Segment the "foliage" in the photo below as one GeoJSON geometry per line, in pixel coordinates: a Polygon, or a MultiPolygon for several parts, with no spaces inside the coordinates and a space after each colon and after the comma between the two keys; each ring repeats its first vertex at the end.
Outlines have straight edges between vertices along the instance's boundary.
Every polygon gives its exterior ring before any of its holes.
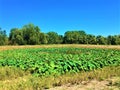
{"type": "Polygon", "coordinates": [[[94,70],[98,68],[102,68],[106,66],[119,66],[120,64],[120,51],[118,50],[97,49],[79,48],[35,48],[37,49],[33,48],[35,49],[26,49],[8,50],[0,52],[0,67],[7,66],[12,66],[20,68],[24,70],[25,71],[30,71],[32,75],[33,74],[37,76],[44,76],[55,75],[59,75],[64,74],[69,72],[70,73],[74,73],[82,71],[87,71],[94,70]]]}
{"type": "Polygon", "coordinates": [[[48,37],[48,43],[51,44],[59,44],[59,35],[55,32],[49,32],[47,33],[48,37]]]}
{"type": "Polygon", "coordinates": [[[9,45],[7,44],[14,45],[31,45],[48,44],[93,44],[97,45],[95,44],[106,45],[120,45],[120,34],[116,35],[110,35],[106,37],[100,35],[96,36],[91,34],[87,34],[84,30],[77,30],[67,31],[63,34],[65,35],[60,35],[57,33],[52,31],[45,33],[41,32],[40,28],[39,27],[34,25],[35,24],[30,23],[30,24],[25,25],[21,28],[20,29],[18,28],[13,28],[10,30],[10,34],[8,38],[5,30],[1,30],[1,27],[0,30],[0,45],[9,45]],[[8,40],[9,37],[9,42],[8,40]]]}
{"type": "Polygon", "coordinates": [[[12,30],[11,28],[10,37],[9,35],[10,44],[16,45],[16,44],[20,45],[24,44],[23,36],[23,32],[17,28],[13,28],[12,30]]]}
{"type": "Polygon", "coordinates": [[[67,31],[66,33],[65,31],[64,39],[64,43],[71,44],[75,43],[78,44],[85,44],[86,42],[85,43],[86,37],[86,33],[83,31],[67,31]]]}
{"type": "Polygon", "coordinates": [[[0,27],[0,45],[4,45],[8,44],[8,39],[6,35],[6,31],[1,29],[0,27]]]}

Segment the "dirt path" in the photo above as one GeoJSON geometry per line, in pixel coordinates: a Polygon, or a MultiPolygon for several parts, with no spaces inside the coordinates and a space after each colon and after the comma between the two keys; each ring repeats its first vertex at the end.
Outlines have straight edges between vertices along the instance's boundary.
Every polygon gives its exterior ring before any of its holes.
{"type": "Polygon", "coordinates": [[[102,81],[93,80],[89,81],[84,81],[81,83],[74,85],[67,84],[67,85],[60,86],[48,89],[46,90],[120,90],[120,87],[114,86],[115,82],[119,81],[118,80],[118,78],[111,78],[113,79],[109,79],[102,81]]]}

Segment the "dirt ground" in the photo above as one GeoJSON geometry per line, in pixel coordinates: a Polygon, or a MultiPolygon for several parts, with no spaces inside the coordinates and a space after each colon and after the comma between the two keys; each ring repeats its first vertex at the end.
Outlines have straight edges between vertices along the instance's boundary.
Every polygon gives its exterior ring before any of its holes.
{"type": "Polygon", "coordinates": [[[120,78],[112,78],[110,79],[109,79],[102,81],[93,80],[89,81],[84,81],[81,83],[73,85],[69,84],[65,85],[52,88],[48,89],[45,90],[120,90],[120,87],[118,87],[114,85],[119,79],[120,78]]]}

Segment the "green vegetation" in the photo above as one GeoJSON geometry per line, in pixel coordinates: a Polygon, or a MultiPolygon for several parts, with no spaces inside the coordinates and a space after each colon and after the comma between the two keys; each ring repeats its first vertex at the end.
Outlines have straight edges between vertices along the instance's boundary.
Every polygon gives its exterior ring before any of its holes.
{"type": "MultiPolygon", "coordinates": [[[[24,75],[22,74],[21,76],[15,73],[18,73],[20,69],[20,74],[21,72],[20,68],[14,73],[16,77],[11,77],[9,79],[7,74],[4,74],[4,77],[7,77],[3,80],[0,80],[0,90],[42,90],[53,87],[58,86],[64,85],[69,83],[69,84],[73,85],[74,84],[78,84],[82,82],[83,81],[88,81],[94,79],[101,80],[99,81],[104,80],[106,80],[104,79],[110,78],[114,76],[115,77],[119,77],[120,79],[120,70],[119,72],[120,66],[112,66],[110,67],[106,67],[99,69],[87,72],[82,71],[82,72],[71,74],[68,73],[63,75],[57,76],[41,77],[37,77],[30,75],[29,74],[29,73],[25,75],[24,73],[24,75]]],[[[120,81],[116,81],[118,82],[113,83],[113,86],[118,86],[116,87],[120,88],[120,81]]],[[[10,67],[5,67],[7,68],[1,68],[4,69],[4,73],[7,69],[5,69],[10,67]]],[[[11,71],[10,73],[12,73],[11,71]]],[[[109,90],[108,88],[107,90],[109,90]]],[[[114,90],[113,88],[112,90],[114,90]]],[[[12,68],[11,69],[12,71],[12,68]]]]}
{"type": "Polygon", "coordinates": [[[25,72],[19,68],[14,67],[10,67],[6,66],[4,67],[0,67],[0,80],[11,80],[9,79],[15,78],[22,77],[28,74],[28,72],[25,72]]]}
{"type": "Polygon", "coordinates": [[[8,37],[7,39],[6,31],[1,29],[0,27],[0,46],[3,45],[7,45],[8,43],[8,37]]]}
{"type": "Polygon", "coordinates": [[[78,30],[80,31],[75,30],[71,31],[67,31],[63,34],[65,35],[59,35],[58,33],[54,32],[50,31],[52,32],[45,33],[41,32],[40,28],[37,26],[32,25],[34,24],[27,24],[29,25],[24,25],[23,27],[19,29],[20,28],[12,28],[10,31],[9,37],[7,37],[5,30],[0,29],[0,45],[31,45],[48,44],[87,44],[104,45],[120,45],[120,34],[116,35],[110,35],[106,37],[100,35],[96,36],[91,34],[87,34],[85,31],[81,30],[82,31],[78,30]]]}
{"type": "MultiPolygon", "coordinates": [[[[5,90],[3,89],[12,90],[19,90],[23,89],[28,90],[40,90],[40,89],[63,85],[69,83],[73,84],[83,82],[81,81],[95,79],[99,80],[103,80],[107,78],[113,77],[119,77],[120,75],[120,70],[119,72],[120,66],[120,50],[114,49],[101,49],[95,48],[97,49],[89,48],[82,48],[62,47],[60,48],[31,48],[17,49],[0,51],[0,80],[1,86],[0,84],[0,89],[5,90]]],[[[113,85],[119,87],[119,82],[117,82],[113,85]]]]}
{"type": "Polygon", "coordinates": [[[14,66],[21,69],[25,71],[30,71],[32,75],[33,74],[39,76],[57,75],[65,74],[66,73],[70,72],[70,73],[74,72],[74,73],[82,71],[87,71],[94,70],[98,68],[102,68],[106,66],[116,66],[120,65],[120,51],[118,50],[97,49],[92,49],[86,48],[88,49],[82,48],[39,48],[35,49],[22,49],[12,50],[2,51],[2,53],[0,53],[0,65],[1,67],[6,66],[14,66]]]}

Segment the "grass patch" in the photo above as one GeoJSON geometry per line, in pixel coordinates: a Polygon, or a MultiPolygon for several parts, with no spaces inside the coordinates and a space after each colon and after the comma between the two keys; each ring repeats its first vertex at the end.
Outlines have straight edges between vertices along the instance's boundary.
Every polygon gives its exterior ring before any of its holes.
{"type": "MultiPolygon", "coordinates": [[[[9,75],[14,79],[11,79],[7,78],[7,73],[6,75],[5,73],[6,78],[5,78],[1,80],[0,81],[1,85],[0,86],[0,90],[40,90],[47,89],[52,87],[59,86],[66,84],[78,84],[82,82],[83,81],[87,81],[95,79],[100,80],[104,80],[108,78],[115,77],[120,77],[120,66],[115,67],[113,66],[111,67],[105,67],[101,69],[93,70],[95,71],[83,72],[84,71],[77,73],[68,73],[63,75],[57,76],[40,77],[36,77],[31,75],[20,74],[22,73],[13,74],[9,75]]],[[[117,82],[113,85],[116,85],[118,87],[120,86],[120,82],[117,82]]],[[[7,69],[9,68],[7,67],[3,67],[7,69]]],[[[13,70],[14,72],[14,67],[13,70]]],[[[16,72],[18,72],[17,70],[16,72]]]]}
{"type": "Polygon", "coordinates": [[[112,85],[115,86],[119,88],[120,90],[120,77],[119,80],[112,85]]]}
{"type": "Polygon", "coordinates": [[[0,67],[0,81],[7,80],[15,79],[16,78],[25,76],[27,73],[28,72],[25,72],[22,70],[18,68],[14,67],[10,66],[12,67],[8,66],[4,66],[6,67],[0,67]]]}

